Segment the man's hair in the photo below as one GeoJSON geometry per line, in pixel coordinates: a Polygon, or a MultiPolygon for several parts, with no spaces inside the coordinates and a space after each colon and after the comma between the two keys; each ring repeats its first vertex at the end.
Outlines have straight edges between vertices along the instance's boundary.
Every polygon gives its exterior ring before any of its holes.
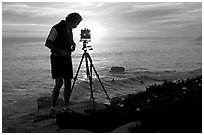
{"type": "Polygon", "coordinates": [[[81,15],[75,12],[73,13],[69,13],[71,14],[67,15],[66,20],[68,22],[78,22],[82,20],[82,19],[81,15]]]}

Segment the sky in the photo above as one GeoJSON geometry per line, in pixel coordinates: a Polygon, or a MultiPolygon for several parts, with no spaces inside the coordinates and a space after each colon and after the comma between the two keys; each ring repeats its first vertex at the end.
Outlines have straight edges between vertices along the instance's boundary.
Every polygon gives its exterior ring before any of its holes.
{"type": "Polygon", "coordinates": [[[86,2],[25,2],[2,2],[2,36],[5,37],[47,37],[52,26],[57,23],[61,20],[65,18],[69,13],[76,12],[80,13],[83,17],[83,21],[79,25],[74,31],[74,37],[79,36],[81,29],[85,28],[89,28],[91,31],[92,39],[98,40],[108,38],[123,38],[146,37],[197,37],[202,35],[202,2],[186,2],[182,3],[178,2],[161,2],[163,3],[155,2],[86,2]]]}

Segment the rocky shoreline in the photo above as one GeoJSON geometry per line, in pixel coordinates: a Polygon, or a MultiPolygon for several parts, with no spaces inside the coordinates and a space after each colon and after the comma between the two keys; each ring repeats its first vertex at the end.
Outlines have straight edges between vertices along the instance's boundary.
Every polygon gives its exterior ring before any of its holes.
{"type": "Polygon", "coordinates": [[[58,133],[67,132],[71,133],[98,132],[118,132],[123,133],[127,132],[142,133],[152,133],[156,132],[165,133],[202,133],[202,76],[197,77],[183,80],[171,81],[165,81],[161,84],[157,84],[147,87],[146,91],[135,94],[131,94],[120,97],[113,98],[111,101],[111,106],[109,106],[97,103],[97,108],[101,108],[95,111],[86,109],[88,102],[84,102],[80,104],[71,105],[71,109],[75,112],[69,113],[59,113],[56,118],[51,118],[39,121],[35,121],[35,118],[48,112],[46,110],[42,110],[32,114],[27,115],[13,119],[9,119],[6,123],[3,121],[3,125],[10,125],[8,126],[3,126],[3,133],[30,133],[58,133]]]}

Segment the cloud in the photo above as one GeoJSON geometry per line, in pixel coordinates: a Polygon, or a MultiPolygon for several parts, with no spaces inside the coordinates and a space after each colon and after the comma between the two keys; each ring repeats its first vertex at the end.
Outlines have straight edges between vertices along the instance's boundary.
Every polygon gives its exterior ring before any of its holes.
{"type": "Polygon", "coordinates": [[[161,20],[171,18],[175,18],[179,19],[188,18],[201,17],[199,13],[201,13],[199,10],[201,9],[194,9],[190,10],[185,8],[182,3],[159,3],[157,4],[153,4],[141,5],[133,4],[131,8],[124,13],[121,13],[121,15],[123,18],[123,19],[132,21],[137,22],[149,22],[161,19],[161,20]],[[196,11],[198,12],[195,12],[196,11]]]}
{"type": "Polygon", "coordinates": [[[7,12],[13,14],[28,15],[32,17],[50,17],[66,15],[69,13],[74,12],[83,12],[84,15],[88,15],[92,13],[92,11],[86,11],[78,10],[74,9],[74,5],[70,6],[72,4],[67,5],[67,4],[60,3],[62,4],[48,3],[38,3],[41,4],[46,6],[44,6],[34,5],[36,6],[34,6],[29,3],[14,3],[10,4],[4,3],[3,2],[2,9],[3,12],[7,12]],[[50,5],[48,6],[47,7],[46,5],[50,5]]]}
{"type": "Polygon", "coordinates": [[[56,23],[60,20],[64,18],[68,13],[73,12],[79,12],[83,17],[83,21],[96,23],[101,24],[113,35],[117,35],[118,31],[122,32],[126,35],[135,33],[134,36],[138,35],[137,33],[143,33],[143,35],[150,33],[163,32],[173,29],[177,31],[184,29],[187,31],[189,26],[190,26],[192,30],[195,26],[196,31],[201,26],[202,20],[202,2],[197,2],[193,3],[187,2],[182,3],[178,2],[125,2],[36,2],[12,3],[14,2],[7,3],[3,2],[2,7],[2,23],[7,25],[3,25],[3,30],[12,30],[11,28],[15,29],[19,28],[27,30],[27,29],[38,30],[38,27],[48,32],[52,25],[56,23]],[[13,26],[10,25],[13,24],[13,26]]]}
{"type": "Polygon", "coordinates": [[[201,3],[193,3],[193,5],[189,4],[187,6],[182,3],[138,3],[131,3],[133,4],[129,6],[129,9],[123,12],[119,15],[118,16],[117,20],[121,22],[118,28],[123,26],[123,27],[131,29],[131,25],[132,27],[133,25],[132,30],[135,30],[135,32],[140,31],[142,28],[145,32],[148,28],[149,30],[150,31],[160,31],[163,29],[175,29],[180,30],[177,28],[187,28],[188,26],[199,25],[200,25],[202,16],[201,5],[201,3]]]}
{"type": "Polygon", "coordinates": [[[41,31],[45,30],[50,27],[50,25],[42,24],[34,24],[28,23],[30,24],[24,24],[22,23],[18,24],[13,23],[11,24],[2,24],[2,26],[3,30],[1,31],[41,31]]]}

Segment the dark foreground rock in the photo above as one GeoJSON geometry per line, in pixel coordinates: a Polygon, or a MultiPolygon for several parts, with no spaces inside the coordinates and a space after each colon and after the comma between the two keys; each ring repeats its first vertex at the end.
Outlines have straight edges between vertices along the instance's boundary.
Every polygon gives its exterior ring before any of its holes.
{"type": "MultiPolygon", "coordinates": [[[[194,78],[185,80],[180,80],[173,82],[168,82],[166,81],[162,84],[156,84],[147,88],[145,92],[143,92],[136,94],[128,95],[121,97],[121,100],[113,100],[112,104],[105,109],[95,110],[87,110],[83,113],[74,113],[76,112],[62,113],[58,114],[56,121],[57,125],[62,129],[85,129],[89,131],[96,132],[110,132],[126,124],[133,122],[137,123],[137,126],[135,126],[129,131],[133,132],[152,133],[152,132],[173,133],[202,133],[202,76],[194,78]]],[[[120,130],[121,128],[117,131],[124,132],[126,130],[120,130]]]]}

